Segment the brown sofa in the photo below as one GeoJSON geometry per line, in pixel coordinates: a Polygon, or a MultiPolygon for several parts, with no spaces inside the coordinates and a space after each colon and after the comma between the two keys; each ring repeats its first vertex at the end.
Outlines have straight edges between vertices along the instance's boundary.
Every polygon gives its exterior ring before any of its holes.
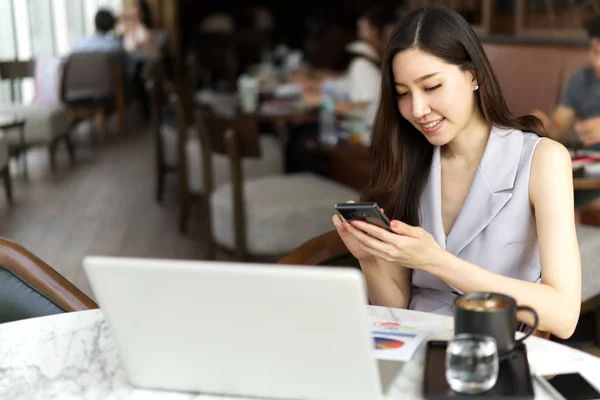
{"type": "MultiPolygon", "coordinates": [[[[535,109],[539,109],[550,114],[559,101],[564,87],[570,77],[574,72],[588,64],[588,50],[586,46],[578,45],[549,45],[510,43],[484,43],[484,48],[500,83],[505,99],[511,111],[518,115],[528,114],[535,109]]],[[[573,135],[569,135],[568,139],[575,139],[573,135]]]]}

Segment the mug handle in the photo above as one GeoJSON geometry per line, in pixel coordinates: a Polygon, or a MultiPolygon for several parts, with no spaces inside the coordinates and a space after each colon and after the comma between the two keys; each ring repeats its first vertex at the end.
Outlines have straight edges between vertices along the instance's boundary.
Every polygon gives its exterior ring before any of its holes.
{"type": "Polygon", "coordinates": [[[536,332],[537,329],[539,324],[539,317],[537,313],[533,308],[526,306],[518,306],[516,310],[516,313],[523,311],[530,312],[534,319],[534,323],[530,330],[520,339],[515,341],[515,343],[519,343],[522,342],[536,332]]]}

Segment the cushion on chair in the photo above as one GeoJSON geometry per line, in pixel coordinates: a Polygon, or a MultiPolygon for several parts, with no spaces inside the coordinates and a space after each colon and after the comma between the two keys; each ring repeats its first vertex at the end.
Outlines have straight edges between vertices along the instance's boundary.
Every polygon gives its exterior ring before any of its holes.
{"type": "Polygon", "coordinates": [[[12,271],[0,265],[0,323],[10,322],[30,318],[52,315],[67,312],[60,307],[28,283],[22,279],[12,271]]]}
{"type": "MultiPolygon", "coordinates": [[[[311,174],[297,174],[291,175],[271,176],[245,181],[245,195],[247,230],[247,249],[251,254],[262,255],[276,255],[287,254],[309,240],[332,229],[332,218],[335,204],[349,200],[358,200],[359,194],[355,191],[330,180],[311,174]]],[[[214,193],[211,199],[213,230],[215,241],[222,246],[231,249],[235,248],[234,215],[232,193],[232,185],[228,183],[219,187],[214,193]]]]}
{"type": "MultiPolygon", "coordinates": [[[[167,124],[165,124],[160,127],[160,133],[162,141],[163,149],[163,158],[165,165],[170,166],[177,166],[179,157],[178,150],[178,132],[176,128],[167,124]]],[[[190,128],[188,132],[188,137],[192,137],[196,136],[193,128],[190,128]]]]}
{"type": "Polygon", "coordinates": [[[9,151],[8,144],[5,133],[1,133],[0,136],[0,170],[4,169],[8,164],[9,160],[9,151]]]}
{"type": "MultiPolygon", "coordinates": [[[[67,132],[69,127],[69,120],[67,108],[59,103],[51,103],[37,104],[36,103],[27,105],[13,104],[0,106],[0,112],[5,113],[14,114],[26,118],[25,131],[25,140],[27,144],[35,144],[48,143],[53,139],[67,132]]],[[[19,143],[19,133],[10,133],[7,137],[10,143],[19,143]]]]}
{"type": "Polygon", "coordinates": [[[600,253],[600,227],[581,225],[577,225],[576,228],[580,251],[582,271],[582,302],[589,300],[596,296],[600,295],[600,259],[598,256],[600,253]]]}
{"type": "MultiPolygon", "coordinates": [[[[282,174],[284,169],[283,160],[283,152],[279,140],[272,136],[260,135],[260,142],[262,158],[247,158],[242,160],[244,180],[248,180],[264,176],[282,174]]],[[[188,187],[192,193],[202,193],[203,187],[201,152],[200,140],[196,137],[190,137],[186,146],[187,165],[188,177],[188,187]]],[[[224,183],[229,182],[229,161],[228,156],[220,154],[213,154],[213,185],[215,189],[224,183]]]]}

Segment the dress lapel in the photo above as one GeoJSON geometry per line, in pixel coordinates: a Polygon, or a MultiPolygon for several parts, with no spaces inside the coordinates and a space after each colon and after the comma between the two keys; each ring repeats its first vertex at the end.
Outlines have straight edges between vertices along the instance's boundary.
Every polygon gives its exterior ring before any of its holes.
{"type": "MultiPolygon", "coordinates": [[[[448,236],[445,248],[452,254],[457,255],[479,234],[486,228],[512,197],[512,193],[518,169],[523,143],[523,136],[518,134],[510,134],[513,130],[499,128],[493,125],[482,159],[474,177],[471,187],[455,223],[448,236]]],[[[437,186],[439,209],[439,226],[444,236],[441,218],[441,163],[439,163],[438,169],[439,181],[437,186]]]]}
{"type": "Polygon", "coordinates": [[[445,235],[442,222],[441,203],[441,176],[440,149],[437,145],[433,152],[430,174],[423,192],[421,205],[420,216],[421,227],[432,234],[439,245],[446,250],[445,235]]]}

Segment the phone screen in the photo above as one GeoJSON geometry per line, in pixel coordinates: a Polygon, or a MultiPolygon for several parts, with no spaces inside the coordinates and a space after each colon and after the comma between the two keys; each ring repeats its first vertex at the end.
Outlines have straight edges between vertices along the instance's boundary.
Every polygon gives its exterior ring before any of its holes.
{"type": "Polygon", "coordinates": [[[584,377],[577,373],[571,373],[567,374],[563,374],[552,376],[545,376],[543,377],[547,382],[550,385],[561,395],[567,400],[600,400],[600,392],[593,387],[584,377]]]}

